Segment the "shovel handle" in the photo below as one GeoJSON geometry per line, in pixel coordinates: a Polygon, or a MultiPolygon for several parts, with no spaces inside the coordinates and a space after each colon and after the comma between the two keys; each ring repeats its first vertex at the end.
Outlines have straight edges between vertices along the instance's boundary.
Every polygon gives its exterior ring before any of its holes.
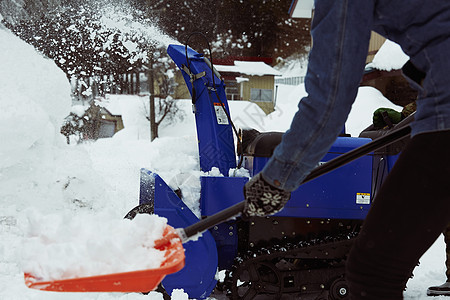
{"type": "MultiPolygon", "coordinates": [[[[353,150],[339,156],[316,168],[305,178],[302,184],[314,179],[338,168],[348,163],[372,152],[382,147],[384,147],[409,136],[411,129],[409,126],[405,126],[389,133],[353,150]]],[[[243,212],[245,201],[242,201],[227,208],[215,214],[205,218],[183,229],[178,229],[183,242],[189,238],[227,220],[238,215],[243,212]]]]}
{"type": "Polygon", "coordinates": [[[227,220],[238,215],[243,212],[245,201],[242,201],[229,207],[217,213],[203,219],[185,228],[184,229],[185,238],[189,238],[193,236],[227,220]]]}

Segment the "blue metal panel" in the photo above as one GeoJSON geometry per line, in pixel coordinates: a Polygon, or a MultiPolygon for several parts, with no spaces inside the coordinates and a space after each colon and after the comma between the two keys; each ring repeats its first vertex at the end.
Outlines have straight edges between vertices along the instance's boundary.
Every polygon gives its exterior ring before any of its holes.
{"type": "MultiPolygon", "coordinates": [[[[364,219],[370,207],[372,180],[372,156],[368,155],[356,160],[310,182],[303,185],[293,193],[291,201],[286,205],[286,210],[281,212],[280,215],[288,214],[303,217],[313,217],[336,219],[336,218],[349,219],[364,219]]],[[[340,155],[370,142],[372,140],[361,138],[339,137],[332,146],[327,155],[323,158],[322,162],[328,161],[340,155]]]]}
{"type": "MultiPolygon", "coordinates": [[[[372,156],[365,156],[352,162],[301,186],[293,192],[290,200],[285,207],[277,216],[312,218],[348,219],[364,219],[370,207],[370,197],[372,182],[372,156]]],[[[210,215],[243,200],[243,187],[247,179],[243,178],[209,177],[201,177],[201,207],[204,215],[210,215]]],[[[357,138],[338,138],[323,160],[323,163],[342,154],[369,142],[371,139],[357,138]]],[[[254,174],[260,171],[269,158],[255,157],[253,161],[254,165],[254,174]]]]}
{"type": "Polygon", "coordinates": [[[244,185],[248,180],[248,178],[238,177],[220,177],[206,176],[201,178],[201,210],[203,215],[208,216],[214,214],[227,208],[232,205],[244,200],[243,189],[244,185]]]}
{"type": "MultiPolygon", "coordinates": [[[[248,178],[233,177],[211,177],[201,177],[201,210],[203,215],[208,216],[212,215],[217,212],[221,211],[236,203],[243,201],[243,186],[248,180],[248,178]]],[[[236,227],[234,220],[220,224],[211,230],[217,245],[217,249],[219,256],[219,269],[228,269],[230,268],[237,253],[238,241],[236,227]]]]}
{"type": "Polygon", "coordinates": [[[170,45],[167,51],[176,64],[181,70],[187,86],[191,94],[195,96],[194,112],[195,114],[199,147],[200,167],[202,171],[210,171],[212,167],[218,167],[222,174],[228,177],[228,169],[236,167],[236,159],[232,128],[228,119],[223,111],[222,103],[229,115],[229,110],[226,98],[224,83],[213,73],[205,61],[202,55],[189,48],[188,52],[189,64],[186,58],[186,54],[185,47],[181,45],[170,45]],[[184,67],[190,65],[190,72],[195,75],[202,76],[191,83],[191,78],[184,67]],[[213,86],[213,78],[214,76],[215,86],[213,86]]]}
{"type": "Polygon", "coordinates": [[[235,221],[231,220],[220,224],[209,230],[214,238],[216,242],[218,257],[218,264],[219,270],[231,269],[233,263],[238,251],[238,243],[237,226],[235,221]]]}
{"type": "MultiPolygon", "coordinates": [[[[301,186],[292,193],[291,199],[287,204],[284,210],[279,213],[280,216],[292,216],[312,218],[351,219],[364,219],[367,214],[370,207],[372,176],[372,156],[365,156],[301,186]]],[[[325,156],[323,161],[327,161],[339,155],[330,153],[325,156]]]]}
{"type": "MultiPolygon", "coordinates": [[[[162,283],[164,287],[170,294],[173,289],[178,288],[182,288],[193,298],[203,299],[210,295],[216,284],[215,275],[217,271],[218,261],[216,246],[214,239],[209,232],[205,232],[197,241],[191,241],[184,244],[186,259],[185,267],[177,273],[166,276],[162,283]]],[[[168,224],[176,228],[184,228],[199,221],[198,219],[184,203],[162,179],[158,175],[147,170],[141,170],[141,185],[140,196],[141,204],[145,203],[145,200],[154,199],[155,214],[168,218],[168,224]]]]}

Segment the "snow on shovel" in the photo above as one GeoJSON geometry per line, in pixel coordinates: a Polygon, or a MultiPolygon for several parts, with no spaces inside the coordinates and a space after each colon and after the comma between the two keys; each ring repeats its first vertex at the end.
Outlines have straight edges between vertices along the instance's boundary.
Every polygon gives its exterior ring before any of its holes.
{"type": "Polygon", "coordinates": [[[186,242],[191,238],[200,233],[241,213],[245,202],[241,202],[185,228],[175,229],[167,224],[162,237],[154,241],[154,248],[160,250],[165,251],[165,258],[160,267],[151,269],[127,272],[123,272],[94,276],[79,277],[64,279],[44,280],[30,273],[24,273],[25,283],[29,288],[39,289],[47,291],[70,292],[148,292],[155,289],[166,275],[177,272],[183,268],[185,263],[184,249],[182,243],[186,242]]]}
{"type": "Polygon", "coordinates": [[[43,216],[31,211],[28,215],[29,228],[24,246],[24,257],[25,283],[28,287],[48,291],[73,292],[148,292],[155,289],[165,275],[179,271],[184,267],[185,259],[184,250],[180,240],[172,227],[167,225],[167,219],[154,215],[140,215],[133,220],[125,219],[113,220],[108,214],[102,214],[91,217],[79,216],[72,217],[68,213],[55,215],[43,216]]]}

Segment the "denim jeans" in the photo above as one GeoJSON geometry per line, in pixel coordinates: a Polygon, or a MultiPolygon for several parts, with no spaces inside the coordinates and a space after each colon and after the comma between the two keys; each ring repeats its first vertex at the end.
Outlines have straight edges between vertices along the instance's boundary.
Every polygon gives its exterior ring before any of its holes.
{"type": "Polygon", "coordinates": [[[450,129],[450,81],[447,76],[450,65],[450,2],[439,0],[412,0],[408,1],[390,0],[316,0],[314,16],[311,32],[313,44],[309,57],[308,71],[305,80],[305,86],[308,96],[301,99],[289,130],[284,135],[281,144],[276,148],[272,157],[261,173],[263,178],[270,183],[288,191],[295,190],[312,169],[328,151],[343,127],[356,96],[365,65],[371,29],[400,44],[416,68],[427,74],[421,85],[411,81],[412,85],[419,90],[415,120],[411,126],[413,136],[419,133],[450,129]]]}

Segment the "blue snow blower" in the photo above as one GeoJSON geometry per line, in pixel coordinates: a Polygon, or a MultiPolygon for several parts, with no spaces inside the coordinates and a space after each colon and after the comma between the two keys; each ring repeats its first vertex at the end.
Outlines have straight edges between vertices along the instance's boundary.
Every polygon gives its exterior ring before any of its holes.
{"type": "Polygon", "coordinates": [[[168,186],[160,176],[148,170],[141,170],[140,203],[131,213],[154,213],[167,218],[170,225],[176,228],[185,228],[188,236],[203,232],[197,240],[184,243],[186,259],[186,265],[181,271],[167,276],[161,284],[169,293],[176,288],[181,288],[193,298],[203,299],[209,296],[215,288],[233,299],[300,299],[345,299],[348,293],[344,271],[345,258],[369,209],[375,193],[394,163],[397,156],[408,139],[410,117],[389,130],[379,131],[368,130],[359,137],[339,136],[320,164],[297,190],[293,192],[290,200],[282,211],[270,217],[243,219],[236,217],[243,208],[243,186],[248,181],[248,177],[232,177],[231,169],[245,167],[252,176],[261,170],[281,140],[282,133],[275,132],[261,133],[254,130],[237,131],[232,122],[225,92],[225,85],[220,75],[206,57],[183,45],[169,45],[168,53],[182,73],[193,100],[193,111],[195,115],[201,170],[207,172],[216,166],[224,177],[202,176],[200,197],[201,221],[184,203],[182,194],[168,186]],[[224,270],[225,278],[218,283],[218,271],[224,270]],[[237,135],[238,146],[235,151],[233,132],[237,135]]]}

